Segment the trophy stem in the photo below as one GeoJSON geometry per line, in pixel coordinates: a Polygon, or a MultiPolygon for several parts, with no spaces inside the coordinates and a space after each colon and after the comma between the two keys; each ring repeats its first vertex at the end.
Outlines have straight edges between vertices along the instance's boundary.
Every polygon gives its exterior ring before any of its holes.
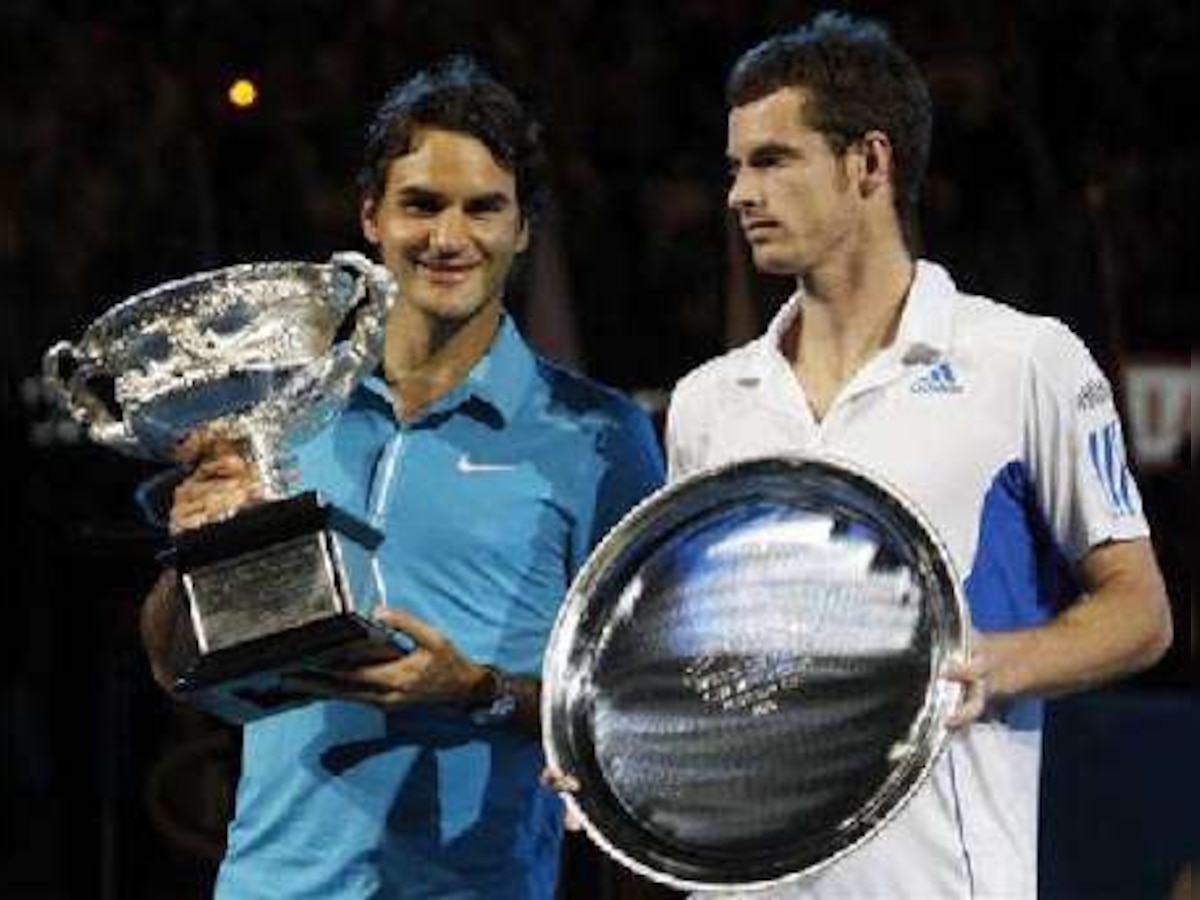
{"type": "Polygon", "coordinates": [[[291,455],[282,449],[283,440],[279,428],[253,427],[246,436],[245,446],[248,459],[256,468],[262,481],[265,499],[272,500],[284,498],[290,494],[290,467],[291,455]]]}

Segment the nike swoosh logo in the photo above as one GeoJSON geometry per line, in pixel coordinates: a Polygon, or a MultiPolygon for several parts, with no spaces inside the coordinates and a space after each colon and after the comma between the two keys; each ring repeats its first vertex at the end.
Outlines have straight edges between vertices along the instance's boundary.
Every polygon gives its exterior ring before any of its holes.
{"type": "Polygon", "coordinates": [[[459,472],[468,473],[509,471],[514,470],[518,467],[514,464],[504,464],[482,463],[472,461],[467,454],[463,454],[457,461],[456,467],[459,472]]]}

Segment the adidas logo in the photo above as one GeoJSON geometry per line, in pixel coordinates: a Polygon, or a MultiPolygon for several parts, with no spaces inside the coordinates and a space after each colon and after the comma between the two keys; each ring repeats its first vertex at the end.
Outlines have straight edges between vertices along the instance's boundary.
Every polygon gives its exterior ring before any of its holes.
{"type": "Polygon", "coordinates": [[[962,393],[964,389],[961,383],[957,379],[953,369],[948,362],[941,362],[934,365],[912,383],[911,390],[913,394],[955,394],[962,393]]]}

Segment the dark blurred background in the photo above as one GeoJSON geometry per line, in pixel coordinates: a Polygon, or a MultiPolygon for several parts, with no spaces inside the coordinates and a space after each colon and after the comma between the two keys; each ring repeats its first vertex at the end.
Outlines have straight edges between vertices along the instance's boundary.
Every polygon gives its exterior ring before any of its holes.
{"type": "MultiPolygon", "coordinates": [[[[252,259],[325,259],[332,250],[360,247],[352,182],[366,117],[390,85],[450,51],[470,51],[519,92],[546,126],[554,197],[511,298],[512,311],[543,350],[658,407],[674,380],[696,363],[752,336],[790,286],[751,275],[724,212],[724,73],[748,45],[823,8],[809,2],[522,0],[82,2],[0,1],[0,328],[8,591],[0,631],[0,770],[4,807],[0,896],[13,899],[205,897],[219,853],[236,769],[236,733],[168,702],[153,687],[137,641],[136,618],[162,538],[139,520],[130,493],[154,468],[87,445],[51,407],[37,377],[42,352],[56,338],[74,338],[113,302],[172,277],[252,259]],[[257,103],[238,109],[226,94],[237,77],[257,84],[257,103]]],[[[963,287],[1063,318],[1083,336],[1117,385],[1176,615],[1176,647],[1157,668],[1123,685],[1057,704],[1047,731],[1042,893],[1049,897],[1163,897],[1186,860],[1200,857],[1193,563],[1197,548],[1191,436],[1197,403],[1190,216],[1200,159],[1189,120],[1196,77],[1197,5],[1183,0],[1065,0],[1061,2],[912,1],[843,4],[843,8],[883,16],[929,77],[938,114],[921,231],[925,254],[948,265],[963,287]]],[[[568,897],[659,896],[571,840],[562,893],[568,897]]]]}

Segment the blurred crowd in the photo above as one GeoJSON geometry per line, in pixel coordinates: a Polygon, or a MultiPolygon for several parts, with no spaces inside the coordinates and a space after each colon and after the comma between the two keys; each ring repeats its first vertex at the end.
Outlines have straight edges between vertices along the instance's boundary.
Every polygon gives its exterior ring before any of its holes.
{"type": "MultiPolygon", "coordinates": [[[[319,258],[358,241],[352,179],[366,113],[391,83],[450,51],[474,52],[538,111],[551,152],[554,204],[544,233],[560,261],[532,272],[550,273],[575,325],[577,363],[622,386],[666,386],[688,366],[742,335],[730,332],[728,301],[745,275],[724,221],[723,73],[741,48],[817,8],[810,3],[697,0],[665,4],[438,0],[377,0],[349,5],[325,0],[145,3],[8,0],[0,9],[4,74],[0,87],[0,257],[5,377],[26,372],[50,338],[74,334],[112,301],[169,277],[250,258],[319,258]],[[225,89],[239,75],[257,82],[261,99],[251,110],[234,109],[225,89]]],[[[1181,1],[1040,4],[930,0],[916,4],[855,4],[886,17],[929,75],[938,115],[924,215],[924,246],[976,289],[1068,318],[1106,355],[1110,350],[1186,351],[1177,318],[1185,304],[1183,222],[1172,206],[1196,176],[1178,115],[1168,105],[1190,62],[1186,36],[1195,8],[1181,1]]],[[[785,286],[751,284],[751,297],[775,297],[785,286]]]]}

